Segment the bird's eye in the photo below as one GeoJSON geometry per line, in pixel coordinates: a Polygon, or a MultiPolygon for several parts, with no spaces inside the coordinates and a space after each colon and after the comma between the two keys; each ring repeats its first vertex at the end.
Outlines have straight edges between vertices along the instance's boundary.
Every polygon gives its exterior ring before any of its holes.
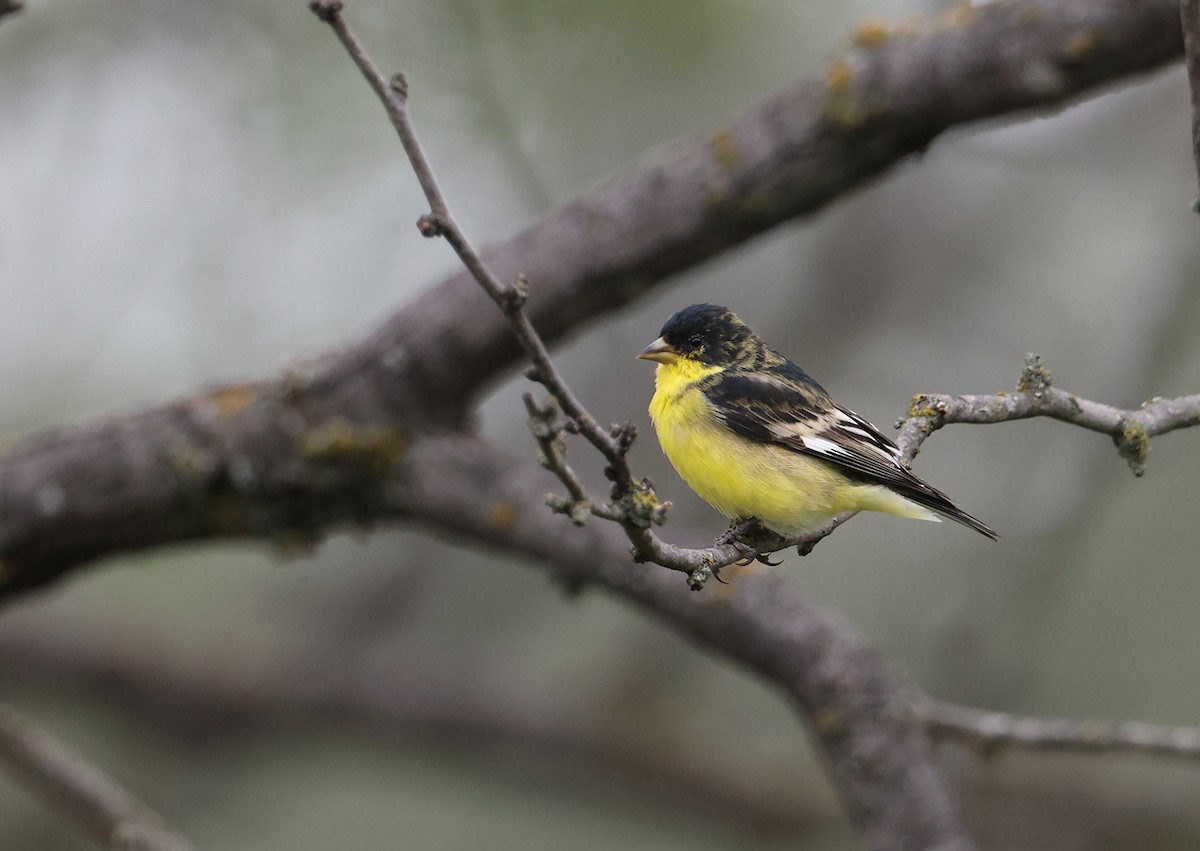
{"type": "Polygon", "coordinates": [[[700,348],[703,344],[703,338],[700,334],[695,334],[688,338],[688,343],[690,347],[695,348],[700,348]]]}

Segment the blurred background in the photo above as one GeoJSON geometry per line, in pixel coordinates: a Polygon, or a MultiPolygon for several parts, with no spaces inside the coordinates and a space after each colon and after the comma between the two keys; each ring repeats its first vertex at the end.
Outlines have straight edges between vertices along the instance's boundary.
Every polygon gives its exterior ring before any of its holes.
{"type": "MultiPolygon", "coordinates": [[[[204,849],[857,848],[797,718],[770,688],[599,592],[572,598],[523,565],[397,528],[335,537],[310,554],[253,546],[205,546],[118,560],[0,609],[0,693],[125,783],[204,849]]],[[[0,23],[0,427],[3,440],[271,372],[358,334],[457,267],[450,250],[412,227],[424,204],[380,108],[334,38],[299,1],[31,0],[25,12],[0,23]]],[[[1200,391],[1200,277],[1186,81],[1179,66],[1052,117],[979,127],[940,138],[926,155],[812,219],[782,227],[686,276],[561,348],[562,371],[602,420],[632,419],[644,432],[633,459],[678,506],[665,537],[699,545],[726,525],[670,472],[648,432],[652,369],[631,357],[677,307],[706,299],[727,304],[846,403],[884,428],[904,413],[913,392],[992,392],[1013,386],[1026,351],[1040,352],[1060,387],[1116,405],[1200,391]]],[[[802,561],[792,554],[780,569],[808,597],[845,614],[901,675],[936,697],[1018,712],[1200,725],[1200,582],[1193,531],[1200,488],[1200,431],[1156,438],[1145,478],[1136,480],[1105,438],[1049,421],[945,429],[927,443],[916,470],[1003,533],[998,545],[951,524],[933,527],[880,516],[861,516],[802,561]]],[[[548,0],[354,0],[347,14],[382,67],[408,73],[413,115],[460,222],[478,243],[502,240],[674,136],[713,130],[798,77],[819,74],[864,16],[898,25],[947,5],[915,0],[737,0],[552,2],[548,0]]],[[[1153,760],[1008,754],[989,759],[945,745],[940,757],[975,835],[986,849],[1191,849],[1200,846],[1200,769],[1153,760]]],[[[0,769],[0,850],[91,847],[0,769]]],[[[516,379],[496,389],[483,408],[483,430],[512,451],[532,456],[516,379]]],[[[573,457],[597,482],[599,465],[579,446],[573,457]]]]}

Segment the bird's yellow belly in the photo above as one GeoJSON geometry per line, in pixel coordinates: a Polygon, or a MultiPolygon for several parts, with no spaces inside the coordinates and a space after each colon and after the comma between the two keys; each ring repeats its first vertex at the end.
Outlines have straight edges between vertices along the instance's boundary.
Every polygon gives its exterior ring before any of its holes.
{"type": "Polygon", "coordinates": [[[756,517],[772,530],[791,537],[819,528],[832,516],[858,507],[844,481],[827,463],[779,446],[757,443],[738,436],[716,420],[703,393],[690,387],[673,394],[659,389],[652,401],[650,410],[662,449],[680,476],[694,491],[715,508],[732,519],[756,517]]]}

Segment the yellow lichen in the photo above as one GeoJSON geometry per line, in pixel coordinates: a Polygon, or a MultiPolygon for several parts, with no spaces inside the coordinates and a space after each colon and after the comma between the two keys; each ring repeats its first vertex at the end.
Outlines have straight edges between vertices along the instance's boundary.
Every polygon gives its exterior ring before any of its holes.
{"type": "Polygon", "coordinates": [[[878,18],[869,18],[860,22],[855,28],[851,37],[853,43],[857,46],[863,48],[874,48],[886,40],[890,34],[888,26],[878,18]]]}
{"type": "Polygon", "coordinates": [[[402,459],[408,447],[407,440],[401,431],[394,427],[360,426],[344,418],[334,418],[297,437],[297,447],[300,454],[313,461],[358,463],[383,471],[402,459]]]}
{"type": "Polygon", "coordinates": [[[261,388],[258,384],[238,384],[219,388],[211,392],[204,399],[213,406],[218,414],[222,416],[232,416],[241,412],[257,399],[261,388]]]}
{"type": "Polygon", "coordinates": [[[979,9],[970,2],[960,2],[952,5],[943,11],[936,19],[936,25],[940,30],[956,29],[968,26],[975,20],[979,13],[979,9]]]}
{"type": "Polygon", "coordinates": [[[1144,471],[1144,465],[1150,449],[1150,437],[1144,426],[1136,422],[1127,422],[1122,429],[1121,434],[1117,442],[1120,454],[1129,464],[1136,475],[1141,476],[1144,471]]]}
{"type": "Polygon", "coordinates": [[[1101,38],[1097,32],[1089,30],[1081,30],[1071,36],[1066,45],[1066,55],[1076,61],[1084,59],[1101,45],[1101,38]]]}
{"type": "Polygon", "coordinates": [[[736,145],[731,133],[727,130],[722,130],[712,135],[709,140],[709,146],[713,153],[715,160],[724,172],[732,172],[742,163],[742,156],[736,145]]]}
{"type": "Polygon", "coordinates": [[[831,707],[827,707],[818,712],[814,719],[814,723],[817,730],[820,734],[825,735],[838,734],[845,726],[845,721],[840,712],[836,709],[831,707]]]}
{"type": "Polygon", "coordinates": [[[826,83],[833,92],[843,92],[848,88],[853,80],[853,72],[847,63],[842,59],[838,59],[826,70],[825,77],[826,83]]]}
{"type": "Polygon", "coordinates": [[[936,419],[941,415],[942,411],[937,404],[928,396],[924,394],[916,394],[911,399],[909,408],[906,413],[906,418],[915,418],[919,417],[932,418],[936,419]]]}
{"type": "Polygon", "coordinates": [[[498,500],[489,507],[488,514],[488,524],[493,528],[500,531],[508,531],[515,527],[518,517],[518,509],[515,503],[509,500],[498,500]]]}

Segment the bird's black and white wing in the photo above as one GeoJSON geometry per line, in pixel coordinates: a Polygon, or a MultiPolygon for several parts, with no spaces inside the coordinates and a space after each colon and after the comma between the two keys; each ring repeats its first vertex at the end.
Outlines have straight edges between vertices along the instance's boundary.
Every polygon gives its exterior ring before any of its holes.
{"type": "Polygon", "coordinates": [[[835,404],[825,390],[790,360],[761,371],[724,371],[702,387],[717,416],[734,433],[751,440],[776,444],[836,465],[849,476],[865,483],[882,485],[919,504],[996,540],[997,534],[986,525],[957,507],[946,495],[921,480],[907,468],[898,446],[863,417],[835,404]]]}

